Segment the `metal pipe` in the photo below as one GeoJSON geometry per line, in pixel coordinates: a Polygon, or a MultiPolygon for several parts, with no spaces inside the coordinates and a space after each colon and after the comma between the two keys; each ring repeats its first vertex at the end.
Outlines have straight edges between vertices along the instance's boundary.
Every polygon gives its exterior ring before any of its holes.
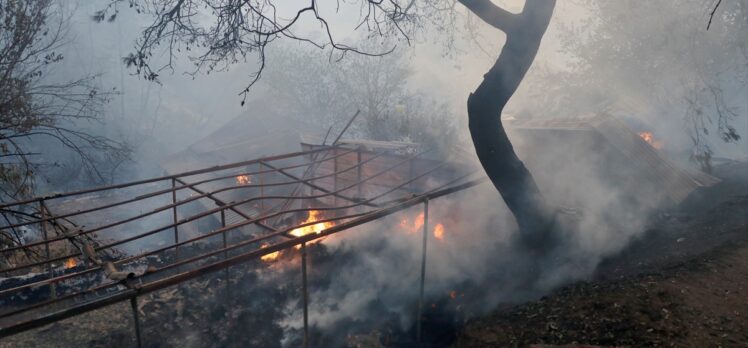
{"type": "Polygon", "coordinates": [[[173,178],[197,175],[205,173],[234,168],[256,163],[260,161],[274,161],[287,158],[298,157],[325,151],[336,146],[322,146],[316,149],[260,158],[251,160],[193,170],[176,174],[118,184],[64,193],[60,193],[52,195],[21,200],[9,203],[0,204],[0,209],[20,205],[31,203],[43,200],[55,199],[114,189],[118,189],[145,184],[172,179],[173,178]]]}
{"type": "Polygon", "coordinates": [[[263,165],[261,161],[260,163],[258,163],[260,171],[259,177],[260,191],[260,215],[264,214],[265,209],[264,190],[264,173],[262,173],[263,165]]]}
{"type": "MultiPolygon", "coordinates": [[[[162,189],[134,197],[129,199],[100,206],[57,215],[56,218],[60,219],[84,214],[103,209],[110,208],[135,202],[145,199],[154,197],[174,191],[174,189],[162,189]]],[[[323,162],[354,152],[356,150],[348,150],[334,157],[324,158],[321,160],[316,160],[311,162],[283,167],[281,169],[287,170],[304,167],[323,162]]],[[[198,185],[234,177],[237,174],[225,175],[202,180],[193,183],[186,186],[181,186],[176,189],[177,191],[198,185]]],[[[39,220],[23,222],[4,226],[0,226],[0,230],[15,228],[32,224],[42,221],[51,220],[48,218],[39,220]]],[[[258,185],[237,185],[219,190],[210,192],[215,193],[227,190],[238,189],[257,186],[258,185]]],[[[282,182],[266,185],[269,186],[276,186],[296,184],[299,182],[282,182]]],[[[254,175],[275,171],[273,170],[264,170],[266,171],[242,173],[248,175],[254,175]]],[[[180,204],[185,204],[191,201],[203,197],[197,197],[189,200],[181,201],[180,204]]],[[[1,251],[9,251],[13,249],[4,249],[1,251]]],[[[174,178],[180,177],[179,175],[175,175],[174,178]]]]}
{"type": "MultiPolygon", "coordinates": [[[[172,188],[172,203],[173,207],[172,211],[173,219],[174,243],[177,244],[179,243],[178,225],[177,223],[178,219],[176,191],[176,178],[171,178],[172,188]]],[[[175,250],[175,260],[178,261],[179,259],[179,246],[175,250]]]]}
{"type": "Polygon", "coordinates": [[[301,243],[301,257],[302,279],[302,285],[303,307],[303,320],[304,330],[303,347],[308,348],[309,346],[309,338],[308,315],[308,296],[307,273],[307,256],[306,243],[301,243]]]}
{"type": "Polygon", "coordinates": [[[416,334],[417,342],[421,343],[422,329],[422,316],[424,297],[424,292],[426,269],[427,239],[428,241],[428,223],[429,201],[428,198],[424,201],[424,215],[423,232],[422,253],[421,264],[420,285],[418,307],[417,317],[416,318],[417,330],[416,334]]]}
{"type": "MultiPolygon", "coordinates": [[[[225,269],[224,275],[226,284],[226,292],[227,302],[230,297],[230,279],[229,266],[227,265],[225,269]]],[[[228,232],[224,229],[222,233],[222,237],[223,247],[227,251],[224,251],[224,260],[228,259],[227,238],[226,232],[228,232]]],[[[220,214],[221,224],[222,228],[226,228],[225,210],[221,209],[220,214]]],[[[217,204],[221,204],[217,202],[217,204]]]]}
{"type": "MultiPolygon", "coordinates": [[[[338,160],[336,157],[333,161],[333,170],[335,174],[333,177],[333,191],[337,191],[338,189],[338,177],[339,165],[338,160]]],[[[333,196],[333,205],[336,206],[338,205],[338,198],[337,196],[333,196]]],[[[333,150],[335,154],[338,151],[334,150],[333,150]]]]}
{"type": "Polygon", "coordinates": [[[362,175],[362,170],[363,166],[362,161],[362,155],[360,147],[359,147],[357,151],[357,181],[361,184],[357,185],[357,198],[359,199],[363,198],[362,189],[363,184],[361,183],[362,175]]]}
{"type": "MultiPolygon", "coordinates": [[[[43,220],[47,215],[45,207],[44,200],[39,201],[39,206],[40,214],[43,219],[41,223],[41,228],[43,235],[45,247],[45,254],[47,262],[47,272],[48,278],[53,278],[54,276],[52,272],[52,262],[48,262],[51,258],[50,243],[46,241],[48,241],[48,231],[47,220],[43,220]]],[[[56,297],[56,285],[53,281],[50,285],[50,297],[55,300],[56,297]]]]}
{"type": "Polygon", "coordinates": [[[135,297],[130,298],[130,304],[132,309],[134,321],[134,325],[136,337],[137,347],[140,348],[142,347],[142,343],[140,325],[138,309],[137,302],[137,296],[133,296],[135,297]]]}
{"type": "MultiPolygon", "coordinates": [[[[226,207],[230,210],[246,219],[253,219],[251,216],[241,211],[234,205],[227,205],[227,203],[217,198],[212,194],[201,190],[195,187],[191,187],[190,189],[214,201],[218,206],[222,207],[226,207]]],[[[257,220],[256,224],[261,227],[270,231],[276,231],[276,229],[257,220]]],[[[175,179],[184,185],[188,184],[184,181],[179,179],[175,179]]],[[[221,213],[225,210],[222,208],[221,213]]]]}

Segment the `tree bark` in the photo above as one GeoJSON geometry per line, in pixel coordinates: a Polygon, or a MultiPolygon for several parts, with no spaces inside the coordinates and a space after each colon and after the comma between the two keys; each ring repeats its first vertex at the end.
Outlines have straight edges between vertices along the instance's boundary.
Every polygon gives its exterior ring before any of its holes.
{"type": "Polygon", "coordinates": [[[468,98],[469,127],[476,152],[484,169],[515,218],[520,231],[520,241],[531,249],[543,250],[552,245],[553,213],[544,199],[532,175],[517,156],[509,139],[502,125],[500,116],[505,106],[516,90],[535,59],[542,38],[548,26],[555,4],[555,0],[526,0],[523,12],[519,14],[510,13],[493,4],[490,0],[460,0],[461,3],[489,24],[505,32],[507,36],[506,42],[496,62],[484,76],[484,80],[468,98]]]}

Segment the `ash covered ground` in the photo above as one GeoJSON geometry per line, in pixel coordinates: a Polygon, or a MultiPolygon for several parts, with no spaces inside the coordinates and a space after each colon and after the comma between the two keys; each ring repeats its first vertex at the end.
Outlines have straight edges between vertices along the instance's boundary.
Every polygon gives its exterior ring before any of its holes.
{"type": "Polygon", "coordinates": [[[721,183],[692,195],[675,210],[661,215],[641,237],[620,253],[604,261],[591,279],[566,286],[538,300],[497,309],[491,315],[471,320],[460,330],[454,345],[458,347],[513,346],[535,346],[558,345],[573,347],[602,346],[628,346],[727,347],[748,345],[748,227],[748,162],[731,162],[717,167],[714,174],[722,179],[721,183]]]}

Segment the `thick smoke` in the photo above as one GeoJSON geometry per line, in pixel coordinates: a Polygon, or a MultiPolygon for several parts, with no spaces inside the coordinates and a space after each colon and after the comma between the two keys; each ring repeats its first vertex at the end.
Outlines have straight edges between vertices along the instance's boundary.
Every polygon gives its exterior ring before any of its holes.
{"type": "MultiPolygon", "coordinates": [[[[541,257],[517,248],[515,223],[498,194],[489,183],[430,203],[425,295],[427,312],[447,301],[448,312],[457,320],[485,313],[499,304],[534,299],[561,285],[590,276],[601,259],[614,254],[643,233],[649,217],[664,203],[655,186],[650,195],[631,200],[631,191],[638,183],[611,179],[618,175],[624,179],[632,164],[601,150],[597,143],[552,136],[542,141],[531,141],[523,134],[513,132],[512,137],[520,155],[535,176],[547,200],[565,212],[559,214],[559,224],[567,227],[560,243],[550,253],[541,257]],[[436,224],[444,224],[444,237],[440,240],[432,234],[436,224]]],[[[236,66],[228,73],[192,77],[165,71],[160,86],[131,76],[121,62],[144,23],[144,18],[123,10],[115,23],[92,24],[89,17],[103,2],[79,2],[72,31],[76,34],[70,51],[71,71],[102,72],[101,84],[115,86],[123,94],[111,104],[107,120],[111,131],[138,145],[130,178],[160,174],[157,163],[247,109],[240,108],[238,93],[246,83],[253,66],[236,66]]],[[[310,320],[316,331],[339,344],[350,334],[362,334],[386,326],[412,335],[415,320],[420,274],[422,230],[400,225],[404,218],[411,224],[422,208],[416,208],[326,239],[311,255],[310,320]]],[[[568,72],[569,52],[558,53],[562,24],[584,19],[588,12],[581,6],[561,1],[533,69],[510,106],[516,117],[554,118],[566,109],[565,118],[611,110],[610,104],[636,104],[637,108],[611,111],[645,124],[659,125],[659,134],[679,152],[689,149],[676,115],[663,122],[654,108],[626,89],[626,96],[612,93],[603,101],[591,97],[577,104],[555,93],[565,89],[569,78],[550,79],[560,72],[568,72]],[[538,100],[554,102],[547,110],[538,100]]],[[[466,128],[465,100],[494,60],[503,42],[503,34],[479,26],[467,35],[479,38],[455,43],[449,57],[443,58],[444,46],[424,43],[408,48],[415,71],[407,83],[413,90],[447,101],[456,121],[456,140],[476,165],[466,128]]],[[[284,324],[287,345],[295,343],[302,325],[298,299],[288,300],[284,324]]],[[[266,92],[252,102],[271,106],[283,99],[266,92]]],[[[620,70],[638,76],[636,65],[620,70]]],[[[314,121],[331,115],[304,115],[314,121]]],[[[742,152],[730,152],[735,157],[747,157],[744,146],[742,152]]],[[[683,107],[684,99],[673,102],[683,107]]]]}

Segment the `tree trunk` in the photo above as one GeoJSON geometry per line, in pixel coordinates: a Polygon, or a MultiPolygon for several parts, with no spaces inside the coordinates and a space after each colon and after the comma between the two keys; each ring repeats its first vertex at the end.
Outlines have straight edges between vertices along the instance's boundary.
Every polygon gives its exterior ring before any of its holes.
{"type": "Polygon", "coordinates": [[[489,178],[500,193],[515,218],[520,230],[520,239],[527,248],[540,251],[554,244],[552,240],[553,214],[541,194],[531,174],[516,154],[502,125],[500,116],[503,109],[518,87],[534,60],[542,38],[548,26],[555,4],[555,0],[527,0],[522,14],[512,14],[497,7],[488,0],[459,0],[463,4],[489,24],[504,31],[507,36],[506,42],[496,62],[484,77],[483,81],[468,99],[469,128],[478,157],[489,178]]]}

